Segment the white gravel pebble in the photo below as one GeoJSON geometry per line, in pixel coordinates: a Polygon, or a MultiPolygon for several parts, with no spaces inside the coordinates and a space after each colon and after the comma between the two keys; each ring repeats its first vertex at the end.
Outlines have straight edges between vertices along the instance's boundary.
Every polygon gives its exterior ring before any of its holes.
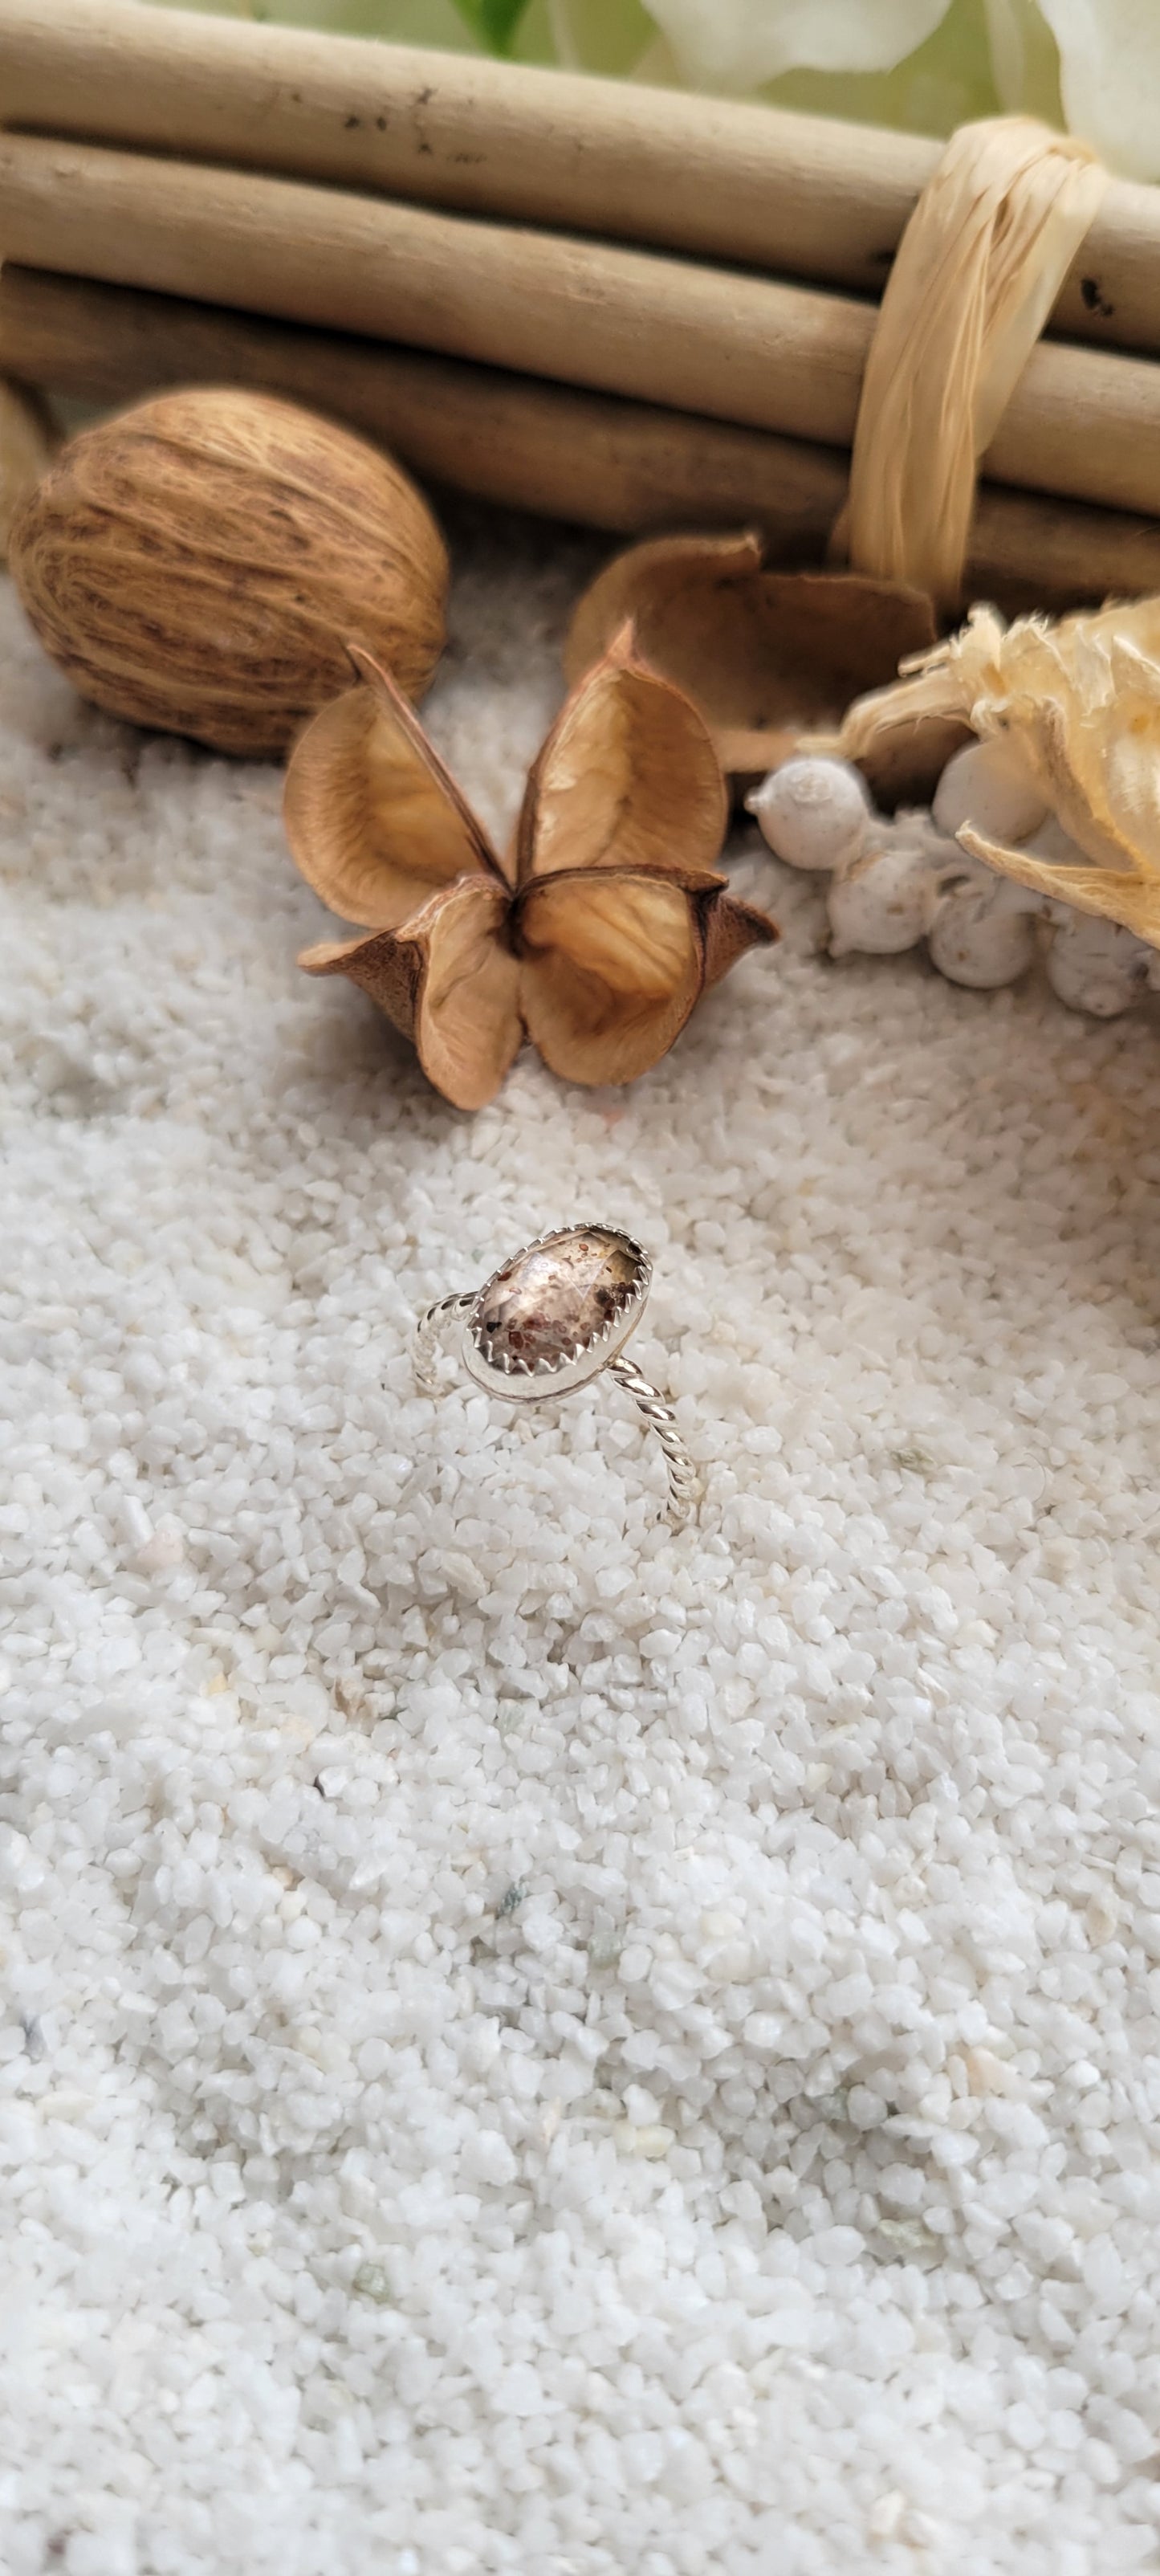
{"type": "MultiPolygon", "coordinates": [[[[1098,2576],[1156,2567],[1160,2535],[1160,1706],[1156,1646],[1160,1059],[1148,1021],[1077,1023],[1041,988],[959,993],[917,958],[819,961],[812,885],[750,853],[738,879],[781,909],[789,935],[714,992],[666,1065],[629,1092],[565,1090],[530,1058],[476,1119],[446,1109],[360,994],[298,976],[293,952],[325,926],[281,847],[277,775],[132,734],[83,709],[40,659],[7,595],[0,602],[4,1094],[0,2146],[0,2564],[14,2576],[331,2576],[1098,2576]],[[707,1479],[701,1526],[675,1537],[659,1516],[662,1464],[615,1388],[517,1420],[454,1376],[437,1404],[412,1389],[411,1313],[575,1213],[631,1226],[658,1263],[640,1362],[665,1375],[707,1479]]],[[[491,823],[506,826],[558,691],[555,636],[594,555],[518,530],[476,536],[430,721],[491,823]]]]}

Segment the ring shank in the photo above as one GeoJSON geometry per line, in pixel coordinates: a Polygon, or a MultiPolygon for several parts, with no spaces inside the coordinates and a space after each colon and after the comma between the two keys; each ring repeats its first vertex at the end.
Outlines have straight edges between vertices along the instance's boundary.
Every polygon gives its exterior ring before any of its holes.
{"type": "Polygon", "coordinates": [[[678,1429],[673,1409],[630,1358],[623,1354],[610,1362],[609,1371],[633,1399],[645,1420],[656,1433],[666,1458],[669,1480],[669,1517],[675,1527],[681,1527],[694,1513],[699,1480],[695,1466],[678,1429]]]}

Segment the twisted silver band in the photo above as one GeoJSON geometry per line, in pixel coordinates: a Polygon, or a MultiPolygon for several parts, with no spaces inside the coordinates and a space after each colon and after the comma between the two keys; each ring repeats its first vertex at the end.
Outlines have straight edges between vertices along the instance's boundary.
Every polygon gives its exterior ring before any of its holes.
{"type": "Polygon", "coordinates": [[[694,1513],[699,1482],[694,1464],[677,1427],[675,1414],[666,1400],[628,1357],[621,1356],[609,1362],[609,1372],[635,1401],[643,1418],[655,1431],[666,1458],[669,1482],[668,1517],[675,1527],[682,1527],[694,1513]]]}
{"type": "Polygon", "coordinates": [[[477,1290],[451,1293],[431,1303],[417,1319],[414,1364],[417,1384],[424,1393],[436,1394],[435,1358],[440,1330],[453,1316],[466,1318],[462,1358],[474,1381],[516,1403],[563,1395],[607,1370],[626,1391],[661,1444],[668,1471],[668,1518],[679,1529],[695,1514],[699,1478],[669,1402],[624,1352],[623,1345],[643,1312],[651,1277],[651,1262],[634,1241],[610,1228],[564,1228],[525,1247],[477,1290]]]}
{"type": "Polygon", "coordinates": [[[417,1384],[422,1392],[435,1396],[438,1391],[434,1365],[440,1324],[456,1313],[466,1313],[475,1303],[476,1291],[449,1295],[428,1306],[420,1316],[417,1323],[414,1356],[414,1372],[417,1384]]]}

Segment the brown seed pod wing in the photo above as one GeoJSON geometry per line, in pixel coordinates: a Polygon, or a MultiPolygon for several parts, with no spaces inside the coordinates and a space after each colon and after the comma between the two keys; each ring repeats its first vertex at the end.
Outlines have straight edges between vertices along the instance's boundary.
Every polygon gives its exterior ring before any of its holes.
{"type": "Polygon", "coordinates": [[[297,961],[302,970],[317,976],[342,974],[359,985],[403,1034],[413,1039],[416,1000],[420,978],[420,953],[412,943],[403,942],[389,930],[353,939],[318,943],[300,952],[297,961]]]}
{"type": "Polygon", "coordinates": [[[427,1079],[456,1106],[468,1110],[482,1106],[495,1095],[525,1035],[519,1011],[519,970],[505,933],[510,899],[503,887],[481,875],[472,875],[441,889],[401,929],[347,942],[325,943],[302,953],[298,961],[309,973],[343,973],[360,985],[414,1043],[427,1079]]]}
{"type": "Polygon", "coordinates": [[[669,671],[664,655],[668,614],[675,601],[680,614],[693,593],[718,591],[728,600],[736,586],[760,571],[764,551],[761,537],[752,530],[717,536],[695,534],[649,539],[618,554],[596,577],[581,598],[573,614],[563,654],[565,672],[571,686],[606,653],[611,642],[626,622],[632,621],[642,655],[661,670],[669,671]]]}
{"type": "Polygon", "coordinates": [[[780,938],[779,926],[768,914],[730,895],[714,890],[697,898],[704,957],[704,981],[706,989],[720,981],[751,947],[772,945],[780,938]]]}
{"type": "Polygon", "coordinates": [[[607,654],[573,689],[530,774],[517,839],[517,873],[520,884],[564,870],[649,869],[678,874],[712,869],[720,851],[727,819],[727,799],[719,764],[705,723],[689,699],[635,657],[631,629],[623,629],[607,654]]]}
{"type": "MultiPolygon", "coordinates": [[[[932,604],[925,594],[859,575],[822,573],[759,574],[745,599],[731,662],[715,685],[720,705],[727,684],[731,699],[721,715],[720,757],[759,771],[769,770],[791,754],[805,729],[839,723],[850,701],[895,677],[901,661],[934,645],[936,629],[932,604]],[[740,743],[728,744],[730,731],[742,736],[740,743]]],[[[705,649],[711,657],[716,638],[705,649]]]]}
{"type": "Polygon", "coordinates": [[[294,861],[310,886],[340,917],[376,928],[395,928],[426,900],[432,889],[476,870],[498,881],[503,871],[487,837],[393,680],[366,653],[350,648],[364,682],[324,707],[301,736],[288,767],[283,810],[285,827],[294,861]]]}
{"type": "Polygon", "coordinates": [[[570,676],[585,656],[608,647],[611,617],[632,615],[640,656],[694,700],[712,729],[719,757],[730,770],[766,770],[787,756],[804,728],[838,723],[851,699],[894,677],[901,659],[934,643],[934,611],[925,595],[891,583],[838,573],[762,572],[759,539],[688,538],[653,541],[629,550],[603,573],[578,605],[564,662],[570,676]]]}
{"type": "Polygon", "coordinates": [[[524,1028],[519,1006],[519,969],[507,939],[509,898],[505,889],[479,876],[463,880],[427,909],[434,916],[427,934],[423,979],[416,1012],[416,1042],[420,1060],[430,1081],[457,1107],[468,1110],[483,1106],[495,1096],[523,1040],[524,1028]]]}
{"type": "Polygon", "coordinates": [[[521,956],[520,1004],[528,1034],[552,1072],[581,1083],[616,1083],[633,1079],[659,1061],[680,1033],[701,991],[705,962],[696,898],[681,883],[657,874],[618,872],[547,876],[529,888],[519,908],[518,940],[521,956]]]}

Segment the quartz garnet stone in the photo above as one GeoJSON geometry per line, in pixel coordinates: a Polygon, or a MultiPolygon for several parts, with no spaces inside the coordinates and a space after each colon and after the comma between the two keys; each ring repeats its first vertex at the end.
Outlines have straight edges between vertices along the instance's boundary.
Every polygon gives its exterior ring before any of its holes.
{"type": "Polygon", "coordinates": [[[591,1351],[598,1358],[614,1327],[642,1302],[650,1268],[645,1255],[629,1238],[607,1228],[585,1226],[559,1232],[519,1252],[498,1271],[482,1290],[472,1322],[472,1339],[489,1367],[505,1374],[551,1373],[591,1351]]]}

